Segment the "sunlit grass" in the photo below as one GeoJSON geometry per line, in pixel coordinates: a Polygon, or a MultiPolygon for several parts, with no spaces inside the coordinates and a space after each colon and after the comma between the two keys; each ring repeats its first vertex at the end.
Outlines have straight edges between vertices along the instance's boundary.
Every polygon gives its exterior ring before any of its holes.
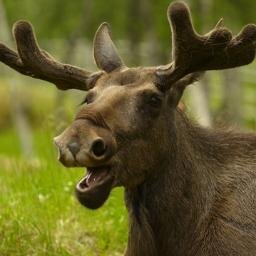
{"type": "Polygon", "coordinates": [[[16,136],[13,131],[0,132],[0,191],[1,195],[0,200],[0,255],[84,255],[88,256],[93,255],[122,255],[125,248],[127,229],[127,220],[123,202],[123,193],[122,189],[117,189],[113,191],[109,200],[102,208],[96,211],[91,211],[79,205],[73,194],[73,189],[75,184],[84,173],[84,169],[67,169],[62,167],[56,160],[56,154],[52,142],[51,133],[44,132],[39,132],[35,134],[36,149],[40,158],[38,159],[27,161],[19,156],[19,150],[16,136]]]}

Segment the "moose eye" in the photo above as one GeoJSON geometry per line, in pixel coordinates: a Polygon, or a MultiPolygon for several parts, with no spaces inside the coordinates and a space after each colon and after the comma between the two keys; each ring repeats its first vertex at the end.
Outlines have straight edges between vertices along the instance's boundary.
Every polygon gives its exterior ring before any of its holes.
{"type": "Polygon", "coordinates": [[[87,94],[81,104],[81,105],[85,104],[89,104],[93,102],[94,98],[94,94],[92,93],[87,93],[87,94]]]}
{"type": "Polygon", "coordinates": [[[160,106],[162,101],[162,97],[160,95],[156,94],[152,94],[149,99],[149,104],[153,107],[158,107],[160,106]]]}
{"type": "Polygon", "coordinates": [[[163,96],[159,93],[152,90],[144,90],[140,95],[140,100],[138,100],[138,108],[140,112],[143,116],[143,120],[153,120],[158,116],[160,112],[163,99],[164,94],[163,96]]]}

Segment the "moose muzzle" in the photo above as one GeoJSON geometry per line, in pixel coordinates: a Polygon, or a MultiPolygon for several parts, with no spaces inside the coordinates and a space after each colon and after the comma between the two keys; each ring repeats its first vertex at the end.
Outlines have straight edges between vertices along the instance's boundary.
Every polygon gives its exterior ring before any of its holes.
{"type": "Polygon", "coordinates": [[[112,157],[115,152],[116,148],[116,144],[114,139],[109,130],[105,128],[94,126],[90,121],[86,120],[77,120],[60,135],[54,138],[54,141],[58,149],[59,153],[58,159],[64,166],[69,167],[81,166],[88,167],[95,167],[106,163],[112,157]]]}
{"type": "Polygon", "coordinates": [[[53,139],[58,148],[59,154],[59,160],[63,165],[68,167],[77,166],[81,166],[86,167],[87,171],[86,175],[76,184],[76,196],[80,203],[88,208],[95,209],[101,206],[107,199],[114,183],[114,174],[112,170],[111,159],[116,150],[116,143],[109,129],[94,125],[91,121],[83,119],[77,120],[59,136],[53,139]]]}

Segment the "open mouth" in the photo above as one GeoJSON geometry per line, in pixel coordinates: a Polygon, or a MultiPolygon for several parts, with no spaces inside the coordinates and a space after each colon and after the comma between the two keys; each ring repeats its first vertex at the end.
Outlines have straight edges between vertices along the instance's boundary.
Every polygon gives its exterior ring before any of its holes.
{"type": "Polygon", "coordinates": [[[114,177],[112,173],[111,174],[111,170],[110,166],[101,166],[99,167],[87,168],[87,174],[84,178],[80,180],[76,186],[76,196],[80,203],[86,207],[92,209],[96,209],[103,205],[104,203],[107,199],[112,188],[114,177]]]}

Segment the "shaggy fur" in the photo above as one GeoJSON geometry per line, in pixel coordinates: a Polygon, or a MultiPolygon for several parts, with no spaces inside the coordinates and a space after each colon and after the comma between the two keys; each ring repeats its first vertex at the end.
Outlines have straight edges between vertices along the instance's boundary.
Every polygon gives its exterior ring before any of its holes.
{"type": "Polygon", "coordinates": [[[256,158],[256,135],[240,133],[229,131],[206,129],[192,125],[181,112],[177,111],[175,117],[175,127],[172,127],[168,141],[169,152],[166,156],[166,164],[159,168],[157,177],[152,177],[134,189],[126,189],[126,201],[130,218],[130,229],[127,256],[153,255],[170,256],[191,256],[226,255],[253,256],[256,252],[256,158]]]}

